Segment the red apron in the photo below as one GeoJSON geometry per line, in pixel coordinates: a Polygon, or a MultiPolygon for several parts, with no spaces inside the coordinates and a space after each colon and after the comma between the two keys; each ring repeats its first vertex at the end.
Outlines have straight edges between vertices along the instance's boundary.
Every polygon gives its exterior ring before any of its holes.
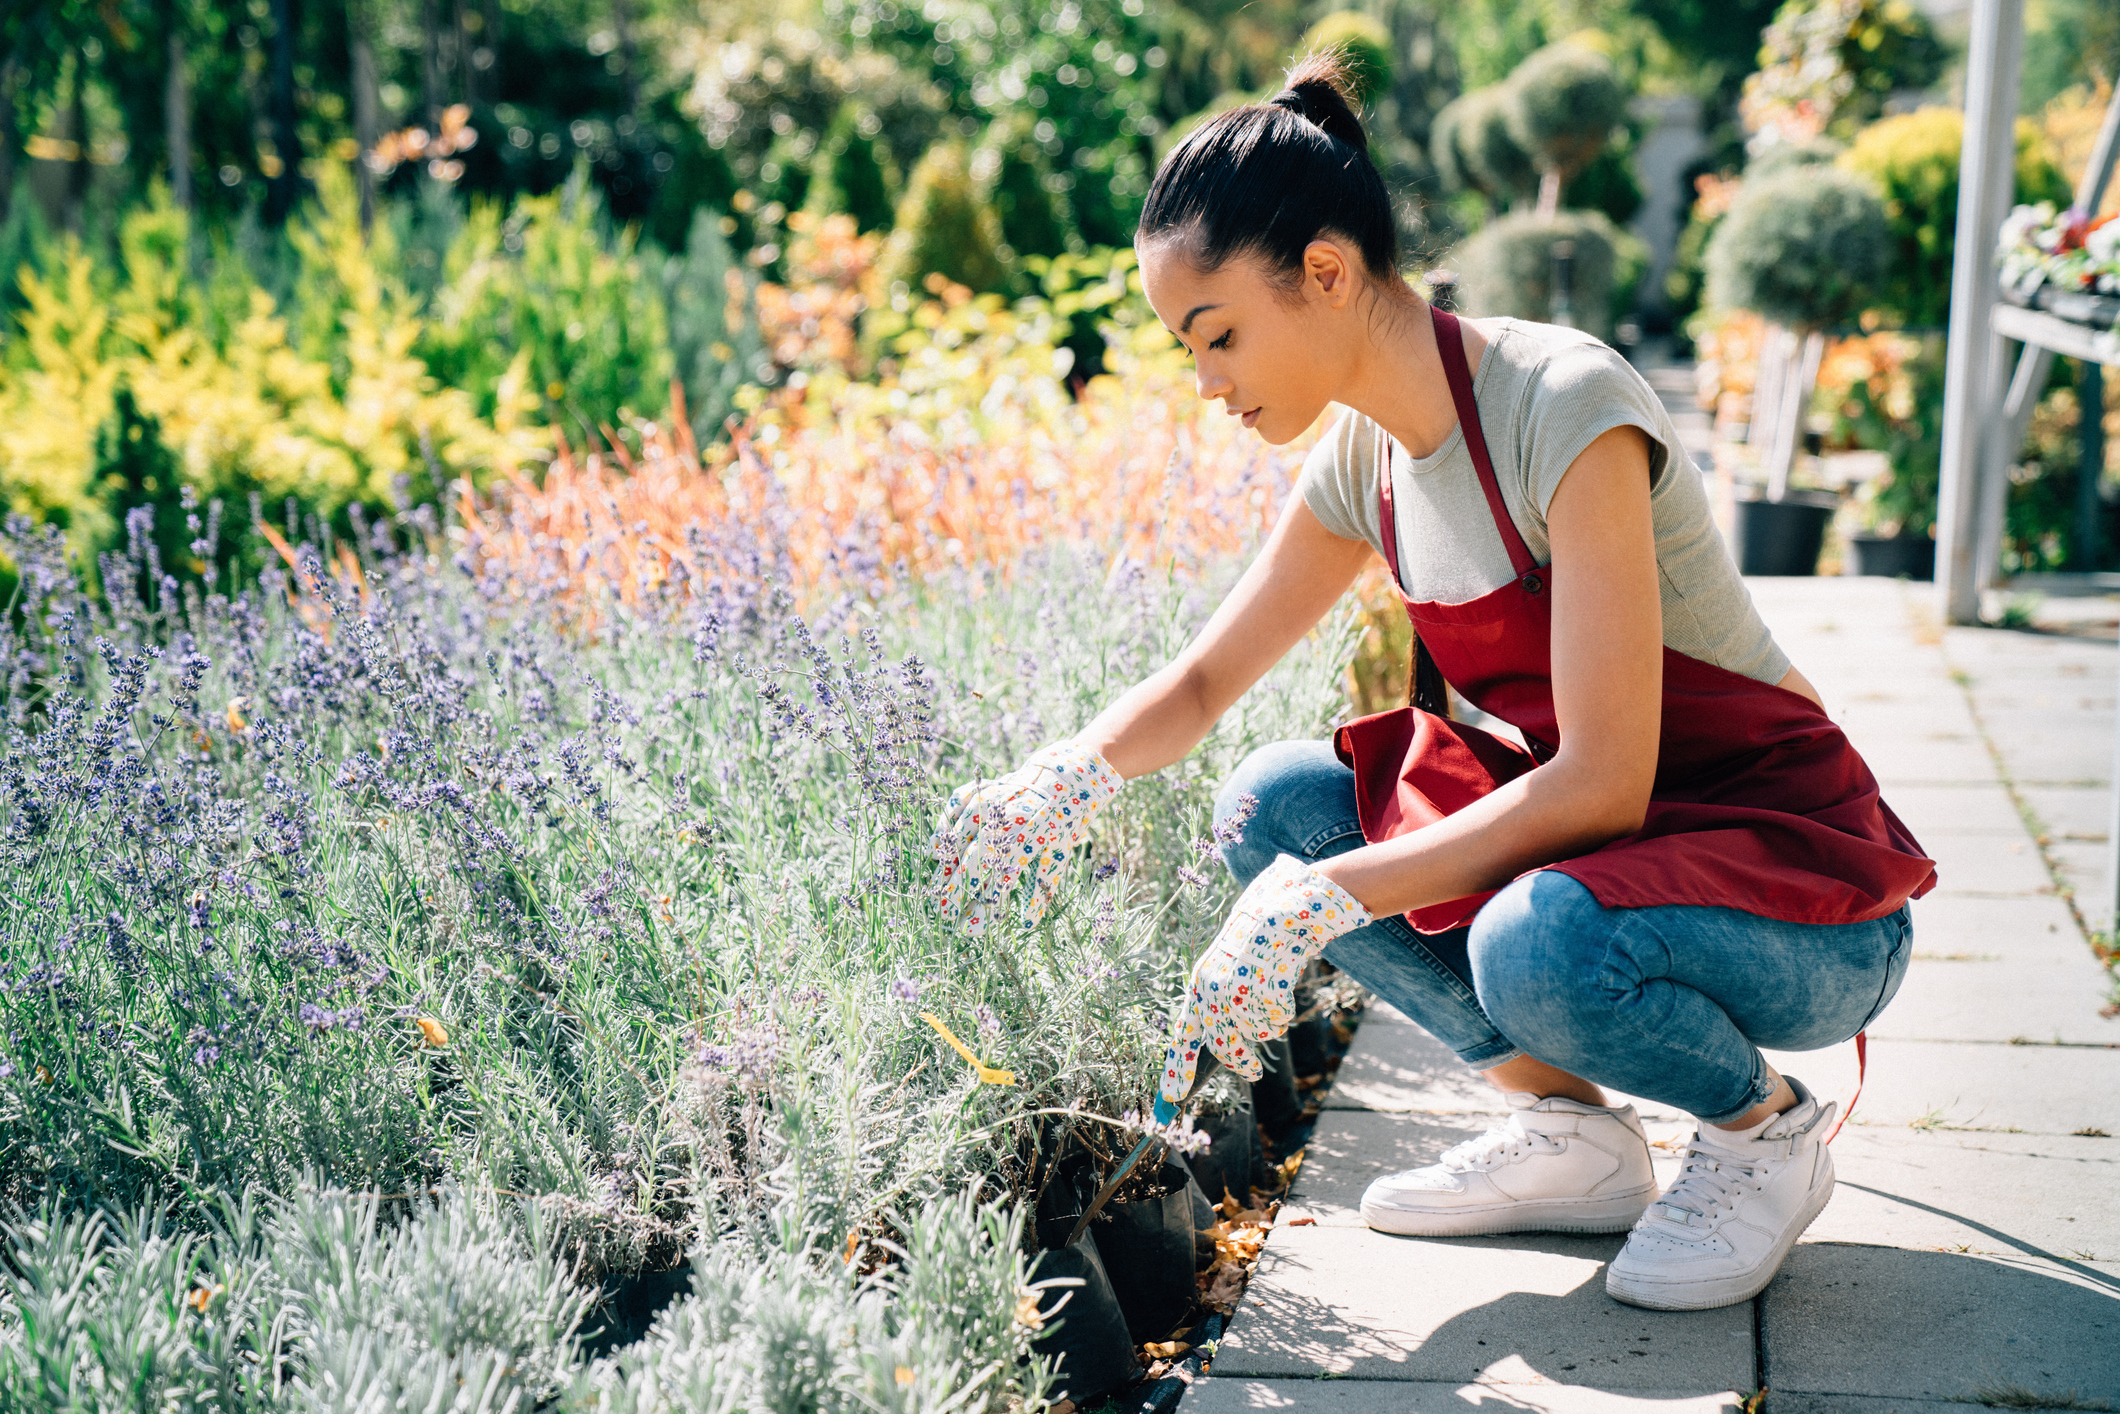
{"type": "MultiPolygon", "coordinates": [[[[1584,856],[1547,866],[1579,880],[1606,907],[1725,906],[1789,922],[1836,924],[1880,919],[1935,885],[1934,865],[1882,799],[1873,775],[1838,727],[1809,699],[1668,649],[1664,649],[1658,767],[1643,828],[1584,856]]],[[[1532,750],[1412,706],[1357,719],[1335,733],[1335,754],[1354,771],[1364,841],[1375,843],[1430,824],[1551,758],[1561,744],[1551,690],[1549,574],[1535,562],[1507,510],[1483,435],[1457,319],[1436,310],[1435,331],[1460,425],[1516,579],[1465,604],[1417,602],[1406,596],[1399,570],[1389,461],[1379,474],[1382,529],[1397,587],[1421,644],[1462,698],[1519,729],[1532,750]]],[[[1493,891],[1411,911],[1407,919],[1422,933],[1438,933],[1468,922],[1493,891]]]]}

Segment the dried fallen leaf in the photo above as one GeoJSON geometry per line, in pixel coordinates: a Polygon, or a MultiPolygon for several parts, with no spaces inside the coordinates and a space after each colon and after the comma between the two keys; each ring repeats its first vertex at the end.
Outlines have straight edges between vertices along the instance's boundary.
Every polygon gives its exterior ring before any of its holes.
{"type": "Polygon", "coordinates": [[[1174,1359],[1184,1354],[1192,1348],[1189,1343],[1173,1340],[1171,1341],[1146,1343],[1142,1348],[1144,1355],[1153,1359],[1174,1359]]]}
{"type": "Polygon", "coordinates": [[[1034,1331],[1042,1329],[1044,1318],[1039,1309],[1037,1293],[1027,1289],[1020,1292],[1014,1310],[1014,1321],[1034,1331]]]}
{"type": "Polygon", "coordinates": [[[1212,1269],[1211,1280],[1202,1292],[1201,1303],[1208,1308],[1226,1314],[1234,1310],[1244,1291],[1245,1274],[1235,1266],[1221,1265],[1212,1269]]]}
{"type": "Polygon", "coordinates": [[[417,1026],[428,1045],[437,1049],[447,1048],[450,1041],[449,1033],[442,1023],[432,1017],[422,1016],[417,1019],[417,1026]]]}
{"type": "Polygon", "coordinates": [[[1286,1225],[1292,1227],[1312,1226],[1316,1225],[1317,1219],[1310,1217],[1288,1219],[1286,1225]]]}

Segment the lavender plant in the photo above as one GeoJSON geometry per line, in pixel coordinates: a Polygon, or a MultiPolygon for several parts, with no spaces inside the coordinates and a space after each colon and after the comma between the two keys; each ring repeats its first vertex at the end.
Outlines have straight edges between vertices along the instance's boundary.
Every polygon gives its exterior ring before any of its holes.
{"type": "MultiPolygon", "coordinates": [[[[921,584],[850,547],[801,604],[769,523],[700,528],[631,603],[581,582],[589,551],[554,546],[529,563],[482,558],[447,512],[419,506],[362,528],[352,544],[316,532],[250,585],[179,583],[136,516],[127,549],[103,557],[91,596],[56,531],[9,519],[0,541],[20,580],[0,633],[0,866],[12,904],[0,926],[0,1203],[46,1214],[11,1229],[20,1242],[155,1262],[160,1291],[234,1195],[340,1186],[407,1201],[447,1186],[493,1206],[451,1244],[552,1243],[585,1278],[662,1265],[740,1238],[779,1253],[781,1288],[855,1232],[916,1248],[919,1212],[965,1191],[1017,1192],[1042,1120],[1100,1133],[1146,1103],[1167,1008],[1234,891],[1199,861],[1214,786],[1253,745],[1330,726],[1355,622],[1340,614],[1274,670],[1185,762],[1128,788],[1041,924],[966,938],[938,926],[926,898],[928,829],[948,790],[1075,728],[1194,634],[1240,565],[1141,566],[1078,544],[1048,544],[1008,580],[976,566],[921,584]],[[129,1231],[115,1247],[80,1212],[171,1212],[178,1237],[129,1231]],[[1017,1083],[985,1085],[921,1015],[929,1012],[1017,1083]],[[537,1232],[505,1201],[536,1199],[537,1232]]],[[[540,1295],[536,1356],[498,1327],[430,1359],[389,1331],[431,1320],[413,1306],[364,1316],[334,1253],[355,1239],[302,1238],[283,1222],[268,1241],[288,1280],[258,1311],[340,1300],[301,1399],[354,1409],[370,1386],[471,1391],[494,1407],[575,1386],[566,1302],[540,1295]]],[[[862,1350],[971,1348],[960,1308],[915,1340],[903,1312],[947,1296],[910,1278],[894,1295],[787,1297],[786,1322],[853,1320],[862,1350]]],[[[725,1353],[673,1326],[594,1386],[630,1408],[679,1404],[725,1353]]],[[[978,1359],[899,1404],[985,1400],[978,1359]]],[[[15,1294],[0,1323],[35,1365],[50,1334],[15,1294]]],[[[165,1309],[147,1373],[199,1363],[165,1309]]],[[[733,1260],[701,1259],[702,1291],[751,1290],[733,1260]]],[[[377,1243],[373,1197],[331,1219],[377,1243]]],[[[192,518],[201,562],[214,562],[217,505],[192,518]]],[[[394,1239],[408,1254],[445,1229],[413,1226],[394,1239]]],[[[266,1378],[230,1354],[226,1379],[266,1378]]]]}

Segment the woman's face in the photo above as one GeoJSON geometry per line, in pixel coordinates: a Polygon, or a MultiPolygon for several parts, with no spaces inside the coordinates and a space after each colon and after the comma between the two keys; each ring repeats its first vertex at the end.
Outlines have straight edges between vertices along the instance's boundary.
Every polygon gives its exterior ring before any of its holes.
{"type": "Polygon", "coordinates": [[[1255,259],[1235,257],[1210,274],[1194,268],[1178,241],[1164,239],[1144,244],[1138,251],[1144,290],[1160,320],[1194,356],[1199,396],[1222,401],[1226,410],[1275,446],[1290,441],[1313,425],[1341,384],[1349,344],[1340,318],[1350,307],[1355,275],[1345,253],[1330,239],[1315,240],[1306,252],[1302,283],[1292,292],[1269,282],[1255,259]]]}

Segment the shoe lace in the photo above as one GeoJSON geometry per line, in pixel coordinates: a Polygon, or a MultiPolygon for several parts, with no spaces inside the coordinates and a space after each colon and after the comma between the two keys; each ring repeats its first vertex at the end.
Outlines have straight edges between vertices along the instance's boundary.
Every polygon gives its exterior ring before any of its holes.
{"type": "Polygon", "coordinates": [[[1684,1225],[1690,1225],[1694,1217],[1710,1219],[1734,1209],[1739,1196],[1760,1186],[1756,1161],[1705,1146],[1697,1136],[1687,1147],[1679,1176],[1661,1196],[1655,1206],[1664,1210],[1663,1216],[1684,1225]]]}
{"type": "Polygon", "coordinates": [[[1477,1137],[1463,1141],[1447,1150],[1437,1160],[1438,1166],[1454,1171],[1488,1169],[1531,1153],[1549,1154],[1561,1152],[1563,1145],[1549,1136],[1525,1131],[1513,1115],[1505,1124],[1491,1128],[1477,1137]]]}

